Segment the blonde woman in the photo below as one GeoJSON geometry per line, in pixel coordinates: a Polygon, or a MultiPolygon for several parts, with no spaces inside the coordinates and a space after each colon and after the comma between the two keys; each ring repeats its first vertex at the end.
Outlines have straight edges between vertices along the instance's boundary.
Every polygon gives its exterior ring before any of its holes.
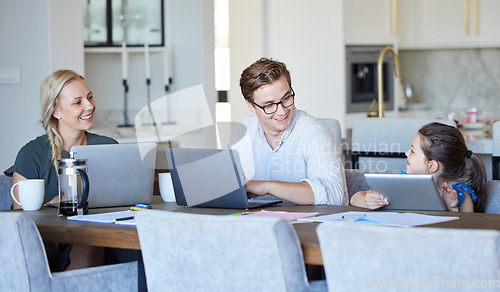
{"type": "MultiPolygon", "coordinates": [[[[57,161],[62,158],[69,158],[69,151],[71,147],[77,145],[104,144],[118,143],[113,139],[86,132],[93,127],[93,117],[95,109],[95,102],[93,98],[93,94],[88,87],[83,77],[70,70],[59,70],[47,77],[41,86],[40,95],[42,115],[41,124],[47,133],[27,143],[19,152],[16,158],[14,166],[5,171],[5,175],[12,175],[14,184],[19,180],[40,178],[45,180],[45,194],[44,203],[57,199],[58,195],[57,166],[57,161]]],[[[19,205],[14,202],[13,209],[20,209],[19,205]]]]}
{"type": "MultiPolygon", "coordinates": [[[[79,145],[106,144],[116,144],[117,140],[87,132],[93,125],[95,106],[93,94],[82,76],[70,70],[59,70],[47,77],[41,85],[40,96],[42,116],[40,121],[46,133],[29,142],[21,148],[16,158],[14,165],[3,173],[13,177],[13,183],[26,179],[45,179],[45,194],[44,203],[58,202],[57,161],[62,158],[69,158],[69,152],[72,146],[79,145]]],[[[80,246],[74,246],[70,257],[73,268],[100,264],[103,253],[102,249],[80,246]],[[73,256],[79,254],[85,257],[82,261],[73,256]],[[94,257],[88,254],[97,255],[94,257]]],[[[56,244],[46,244],[47,254],[53,271],[63,270],[67,264],[67,255],[72,247],[56,244]]],[[[17,209],[22,208],[14,202],[12,208],[17,209]]],[[[14,194],[18,199],[17,187],[14,194]]]]}

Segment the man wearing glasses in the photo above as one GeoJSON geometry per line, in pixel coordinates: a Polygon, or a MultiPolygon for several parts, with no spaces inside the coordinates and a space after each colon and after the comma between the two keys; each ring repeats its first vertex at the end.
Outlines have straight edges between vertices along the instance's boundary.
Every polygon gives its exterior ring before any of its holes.
{"type": "Polygon", "coordinates": [[[232,143],[232,148],[239,151],[246,180],[246,189],[250,196],[263,196],[270,199],[276,197],[297,204],[326,204],[347,205],[348,198],[343,165],[334,136],[320,121],[295,108],[295,93],[292,88],[290,74],[284,63],[265,58],[261,58],[252,64],[241,73],[240,86],[247,105],[253,115],[243,118],[240,123],[246,127],[246,132],[233,135],[233,142],[239,139],[237,143],[232,143]]]}

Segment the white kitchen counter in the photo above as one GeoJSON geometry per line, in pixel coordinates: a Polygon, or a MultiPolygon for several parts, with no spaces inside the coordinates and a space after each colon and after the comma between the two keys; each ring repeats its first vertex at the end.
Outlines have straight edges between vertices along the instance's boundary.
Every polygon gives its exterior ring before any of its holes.
{"type": "MultiPolygon", "coordinates": [[[[473,152],[479,154],[487,154],[491,155],[493,151],[493,143],[491,135],[491,127],[487,124],[483,129],[479,130],[470,130],[462,128],[460,129],[466,141],[467,148],[473,152]]],[[[408,110],[410,111],[399,111],[397,116],[403,118],[435,118],[437,119],[442,118],[447,119],[448,117],[447,111],[439,110],[428,110],[414,111],[408,110]]]]}
{"type": "Polygon", "coordinates": [[[473,152],[479,154],[487,154],[491,155],[493,152],[493,141],[491,135],[489,131],[473,131],[461,129],[462,133],[466,141],[467,147],[473,152]]]}
{"type": "MultiPolygon", "coordinates": [[[[196,124],[173,124],[169,125],[159,125],[160,141],[165,142],[170,140],[177,145],[183,147],[204,147],[205,137],[195,130],[200,129],[202,125],[196,124]]],[[[90,130],[90,132],[114,138],[120,143],[147,142],[158,142],[155,130],[151,125],[147,127],[142,127],[136,131],[136,127],[119,128],[121,127],[103,128],[97,128],[90,130]]],[[[488,177],[491,178],[491,159],[493,151],[493,142],[491,136],[491,131],[485,130],[462,130],[468,148],[473,152],[480,155],[485,162],[488,172],[488,177]]],[[[344,137],[341,144],[342,152],[346,159],[350,160],[351,148],[351,137],[344,137]]],[[[437,115],[431,116],[432,113],[413,112],[407,111],[404,117],[428,118],[431,117],[435,118],[440,117],[437,115]]]]}
{"type": "Polygon", "coordinates": [[[166,124],[157,126],[160,138],[159,141],[154,128],[152,125],[148,126],[134,127],[121,127],[99,128],[94,128],[90,130],[90,132],[110,137],[115,139],[120,143],[147,142],[166,142],[170,140],[175,139],[182,135],[204,127],[200,124],[194,123],[196,124],[166,124]]]}
{"type": "MultiPolygon", "coordinates": [[[[138,129],[131,127],[93,128],[90,132],[114,138],[120,143],[131,143],[141,141],[158,141],[154,128],[151,125],[138,129]]],[[[491,136],[491,131],[487,130],[483,131],[479,130],[465,130],[461,129],[469,149],[475,153],[482,154],[492,154],[493,150],[493,144],[491,136]]],[[[184,134],[201,128],[200,124],[171,124],[167,125],[159,125],[160,142],[165,142],[184,134]]],[[[436,111],[400,111],[399,117],[432,118],[436,118],[440,117],[436,111]]],[[[342,139],[342,147],[344,151],[350,151],[350,137],[342,139]]]]}
{"type": "MultiPolygon", "coordinates": [[[[491,135],[491,130],[490,126],[485,126],[484,130],[471,130],[461,129],[462,134],[463,134],[466,141],[467,147],[473,152],[478,154],[482,154],[491,155],[493,151],[493,143],[491,135]]],[[[386,117],[395,118],[411,118],[434,119],[448,119],[448,114],[447,110],[406,110],[404,111],[400,110],[397,112],[391,111],[386,112],[386,117]]],[[[349,145],[348,148],[350,151],[350,139],[343,139],[343,143],[349,145]]],[[[347,147],[344,144],[343,147],[347,147]]]]}
{"type": "MultiPolygon", "coordinates": [[[[488,179],[492,179],[492,164],[493,142],[491,132],[491,126],[487,125],[483,129],[477,130],[472,130],[460,128],[461,131],[465,139],[468,149],[482,158],[485,164],[488,174],[488,179]]],[[[421,110],[417,111],[403,111],[386,113],[386,117],[397,118],[411,118],[434,119],[447,119],[447,112],[439,110],[421,110]]],[[[342,151],[345,157],[348,158],[351,152],[351,137],[345,137],[342,142],[342,151]]]]}

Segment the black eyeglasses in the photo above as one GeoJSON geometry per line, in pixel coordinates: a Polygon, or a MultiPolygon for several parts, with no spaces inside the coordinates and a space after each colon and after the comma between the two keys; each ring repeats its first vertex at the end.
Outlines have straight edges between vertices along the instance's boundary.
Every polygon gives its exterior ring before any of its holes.
{"type": "Polygon", "coordinates": [[[284,98],[279,102],[268,104],[264,106],[261,106],[252,101],[252,103],[256,106],[260,108],[267,114],[271,114],[275,113],[278,109],[278,106],[281,104],[284,108],[288,108],[294,104],[294,100],[295,94],[292,88],[292,93],[284,98]]]}

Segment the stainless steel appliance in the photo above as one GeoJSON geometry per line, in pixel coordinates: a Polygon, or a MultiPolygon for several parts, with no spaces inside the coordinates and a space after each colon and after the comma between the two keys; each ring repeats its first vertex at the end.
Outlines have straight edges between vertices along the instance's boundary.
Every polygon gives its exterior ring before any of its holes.
{"type": "MultiPolygon", "coordinates": [[[[376,103],[378,99],[377,82],[377,60],[380,52],[385,46],[346,46],[346,89],[347,94],[346,113],[366,112],[372,104],[374,99],[376,103]]],[[[383,86],[385,110],[394,110],[394,69],[392,57],[388,55],[384,57],[383,68],[383,86]]]]}

